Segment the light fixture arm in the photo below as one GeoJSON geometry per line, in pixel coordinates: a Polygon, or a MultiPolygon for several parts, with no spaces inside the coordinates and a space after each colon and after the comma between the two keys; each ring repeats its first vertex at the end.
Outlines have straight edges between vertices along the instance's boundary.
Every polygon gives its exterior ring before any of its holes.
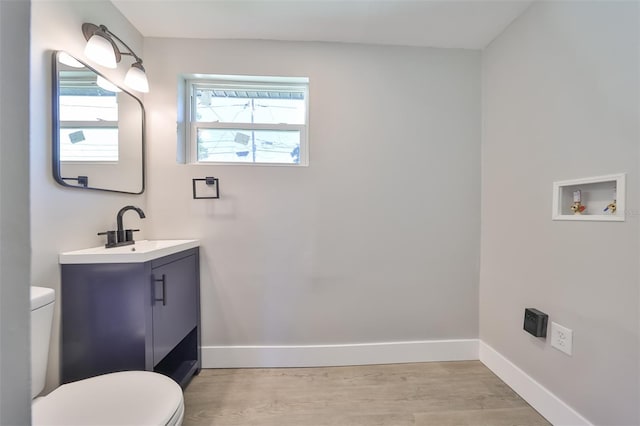
{"type": "Polygon", "coordinates": [[[114,48],[114,51],[116,55],[116,62],[120,62],[121,58],[121,55],[125,55],[134,57],[136,62],[142,64],[142,59],[122,40],[116,35],[112,32],[104,25],[97,25],[90,23],[83,23],[82,27],[82,31],[84,36],[87,41],[97,32],[101,31],[109,37],[108,39],[111,43],[114,48]],[[123,52],[120,49],[113,40],[113,39],[117,40],[127,51],[123,52]]]}

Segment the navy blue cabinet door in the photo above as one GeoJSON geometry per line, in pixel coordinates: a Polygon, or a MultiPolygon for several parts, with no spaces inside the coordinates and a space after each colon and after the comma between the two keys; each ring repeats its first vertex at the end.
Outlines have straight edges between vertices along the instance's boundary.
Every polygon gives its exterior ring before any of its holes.
{"type": "Polygon", "coordinates": [[[110,372],[128,370],[142,370],[151,368],[151,339],[145,331],[151,327],[151,309],[147,308],[149,293],[142,284],[149,275],[143,264],[83,264],[79,265],[63,265],[62,271],[61,302],[62,323],[61,334],[61,378],[63,383],[70,382],[110,372]]]}
{"type": "Polygon", "coordinates": [[[198,298],[196,284],[198,280],[194,275],[196,271],[196,256],[192,255],[152,269],[152,283],[154,298],[153,309],[153,351],[154,365],[161,361],[197,324],[198,316],[198,298]]]}

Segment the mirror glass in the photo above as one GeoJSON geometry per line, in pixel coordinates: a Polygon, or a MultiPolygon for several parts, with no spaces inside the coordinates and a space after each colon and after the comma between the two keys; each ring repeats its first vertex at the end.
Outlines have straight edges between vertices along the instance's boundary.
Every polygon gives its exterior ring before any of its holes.
{"type": "Polygon", "coordinates": [[[115,84],[83,62],[61,50],[53,53],[53,136],[53,173],[55,180],[63,186],[125,193],[140,194],[144,191],[144,109],[140,99],[115,84]]]}

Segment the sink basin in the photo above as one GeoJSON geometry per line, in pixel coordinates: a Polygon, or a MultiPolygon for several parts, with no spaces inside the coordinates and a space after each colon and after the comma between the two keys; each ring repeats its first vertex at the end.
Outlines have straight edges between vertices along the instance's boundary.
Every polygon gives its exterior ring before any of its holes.
{"type": "Polygon", "coordinates": [[[92,248],[62,253],[59,256],[59,264],[65,264],[115,263],[140,263],[155,259],[199,246],[199,240],[141,240],[132,245],[109,248],[103,246],[92,248]]]}

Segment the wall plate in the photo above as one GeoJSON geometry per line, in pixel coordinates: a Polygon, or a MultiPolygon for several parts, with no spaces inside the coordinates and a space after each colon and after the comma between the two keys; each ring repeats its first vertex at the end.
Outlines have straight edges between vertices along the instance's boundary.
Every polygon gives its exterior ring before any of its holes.
{"type": "Polygon", "coordinates": [[[568,355],[572,355],[572,330],[558,324],[552,321],[551,326],[551,346],[567,354],[568,355]]]}

